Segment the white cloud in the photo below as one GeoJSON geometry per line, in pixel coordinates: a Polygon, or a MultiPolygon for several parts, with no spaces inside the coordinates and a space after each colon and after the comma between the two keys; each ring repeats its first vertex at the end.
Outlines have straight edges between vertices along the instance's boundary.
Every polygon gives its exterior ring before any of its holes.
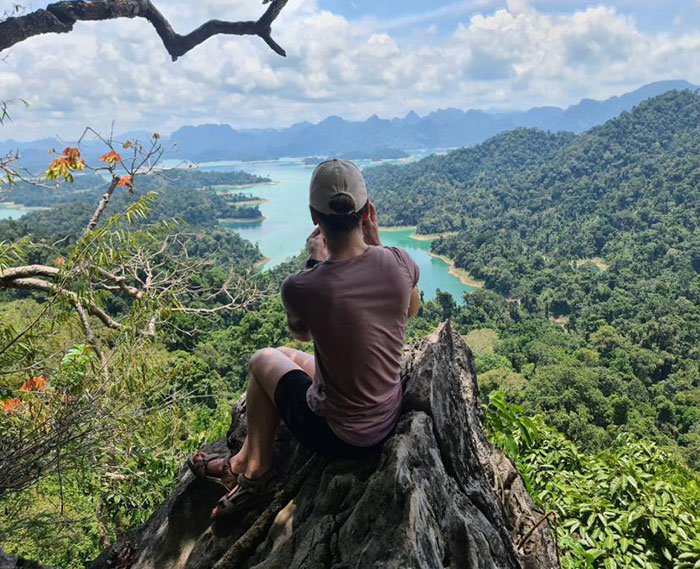
{"type": "MultiPolygon", "coordinates": [[[[449,36],[434,33],[420,35],[421,42],[397,38],[392,31],[399,25],[425,25],[436,12],[427,10],[419,22],[388,20],[383,28],[382,22],[353,21],[319,8],[316,0],[290,2],[273,29],[275,37],[288,51],[286,60],[271,52],[258,38],[215,37],[173,64],[149,24],[140,20],[77,25],[71,34],[36,37],[14,47],[0,67],[0,98],[24,98],[31,104],[28,110],[15,109],[15,122],[0,128],[0,138],[28,139],[53,134],[72,136],[88,124],[106,130],[114,118],[120,131],[142,128],[167,132],[185,123],[224,122],[240,127],[285,125],[302,120],[319,120],[332,113],[350,118],[365,118],[370,115],[397,116],[413,109],[421,113],[447,106],[463,108],[524,108],[536,105],[568,105],[585,96],[606,97],[655,79],[683,78],[700,83],[700,31],[653,33],[641,31],[632,18],[612,7],[601,6],[555,14],[538,11],[536,2],[508,0],[506,7],[468,16],[449,36]]],[[[197,3],[174,0],[163,4],[163,11],[178,31],[187,31],[208,18],[256,18],[262,7],[247,0],[205,0],[197,3]]],[[[491,2],[455,2],[464,8],[491,2]]]]}

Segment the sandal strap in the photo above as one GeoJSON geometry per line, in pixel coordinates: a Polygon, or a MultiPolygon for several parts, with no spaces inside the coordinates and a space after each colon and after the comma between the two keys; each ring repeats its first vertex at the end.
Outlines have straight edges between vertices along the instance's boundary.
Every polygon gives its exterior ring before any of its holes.
{"type": "Polygon", "coordinates": [[[200,459],[196,461],[192,460],[189,461],[192,468],[199,477],[218,477],[215,475],[208,473],[208,467],[209,463],[215,460],[223,460],[224,462],[223,471],[225,476],[230,473],[229,465],[230,459],[232,455],[230,450],[223,454],[212,454],[200,459]]]}
{"type": "Polygon", "coordinates": [[[276,478],[277,474],[275,469],[273,467],[261,476],[255,479],[249,479],[243,474],[238,474],[238,483],[240,490],[252,494],[264,494],[270,492],[269,488],[270,482],[276,478]]]}
{"type": "Polygon", "coordinates": [[[247,503],[254,502],[259,499],[274,493],[274,489],[270,490],[270,482],[274,481],[277,475],[276,470],[272,468],[259,478],[251,480],[242,474],[238,474],[238,485],[232,494],[227,494],[222,497],[217,504],[217,508],[224,516],[237,511],[247,503]]]}

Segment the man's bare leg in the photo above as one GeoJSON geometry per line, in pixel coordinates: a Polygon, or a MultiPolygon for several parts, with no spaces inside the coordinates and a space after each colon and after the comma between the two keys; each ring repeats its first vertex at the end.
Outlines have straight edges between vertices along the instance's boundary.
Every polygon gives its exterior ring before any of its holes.
{"type": "MultiPolygon", "coordinates": [[[[257,367],[258,360],[266,357],[269,358],[278,359],[278,356],[268,353],[276,351],[283,355],[295,365],[289,366],[288,362],[280,359],[279,365],[281,366],[276,374],[282,372],[274,381],[274,386],[269,397],[274,406],[274,391],[279,380],[284,374],[293,369],[301,369],[311,377],[313,377],[315,372],[315,360],[313,355],[290,348],[284,347],[278,347],[276,350],[267,348],[256,353],[251,360],[249,378],[249,390],[253,379],[253,374],[254,360],[257,367]],[[287,371],[280,371],[285,368],[287,371]]],[[[245,440],[238,453],[231,458],[230,465],[233,472],[246,473],[247,477],[247,471],[249,452],[249,436],[246,436],[245,440]]],[[[251,414],[250,401],[246,399],[247,417],[249,421],[251,414]]],[[[247,398],[251,396],[247,394],[247,398]]]]}
{"type": "Polygon", "coordinates": [[[242,467],[236,472],[242,472],[249,478],[256,478],[268,471],[271,466],[272,447],[279,422],[279,416],[274,401],[275,390],[280,379],[288,372],[303,368],[279,349],[267,348],[259,351],[252,357],[249,366],[249,382],[246,399],[247,436],[240,451],[232,459],[232,466],[242,467]]]}
{"type": "MultiPolygon", "coordinates": [[[[251,359],[249,366],[249,380],[246,396],[247,435],[240,451],[231,460],[231,466],[241,466],[240,470],[234,470],[253,480],[259,478],[268,472],[272,466],[272,449],[276,432],[280,418],[274,402],[274,393],[279,381],[287,372],[302,368],[279,350],[272,348],[267,348],[257,352],[251,359]],[[245,461],[245,468],[242,467],[245,461]]],[[[229,496],[235,493],[237,486],[229,492],[229,496]]],[[[212,513],[216,515],[218,505],[212,513]]]]}
{"type": "Polygon", "coordinates": [[[308,375],[312,378],[314,377],[316,367],[314,355],[303,352],[302,351],[287,347],[279,347],[276,349],[288,357],[302,369],[308,375]]]}
{"type": "MultiPolygon", "coordinates": [[[[279,380],[288,370],[300,368],[312,378],[315,373],[315,359],[313,355],[287,347],[279,347],[275,350],[271,349],[262,350],[256,353],[251,360],[249,370],[249,385],[247,395],[247,420],[254,413],[251,409],[251,385],[257,380],[253,373],[255,368],[265,368],[267,364],[260,365],[260,360],[273,358],[277,360],[278,356],[269,353],[276,351],[294,364],[285,371],[281,371],[289,365],[287,361],[280,359],[279,369],[273,373],[281,373],[274,382],[275,389],[279,380]]],[[[232,472],[237,473],[244,473],[248,477],[248,467],[250,447],[249,436],[247,436],[238,452],[230,458],[229,465],[232,472]]],[[[223,466],[217,461],[212,461],[210,471],[214,475],[223,470],[223,466]]],[[[273,388],[271,397],[268,397],[274,406],[274,390],[273,388]]],[[[258,397],[257,386],[252,387],[255,392],[252,397],[258,397]]],[[[271,437],[274,441],[274,429],[271,437]]],[[[260,404],[257,400],[253,405],[260,404]]]]}

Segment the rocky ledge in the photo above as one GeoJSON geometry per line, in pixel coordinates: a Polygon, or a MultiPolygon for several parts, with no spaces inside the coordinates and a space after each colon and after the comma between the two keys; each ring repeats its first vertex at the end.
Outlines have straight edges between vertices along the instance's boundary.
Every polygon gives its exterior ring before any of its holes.
{"type": "MultiPolygon", "coordinates": [[[[398,427],[379,455],[359,461],[329,461],[300,449],[283,428],[276,443],[276,465],[281,474],[282,487],[269,507],[224,526],[210,523],[208,514],[224,490],[214,484],[196,479],[184,468],[172,495],[146,523],[123,536],[91,565],[91,569],[343,569],[358,568],[483,569],[488,568],[558,569],[560,565],[548,524],[535,506],[511,460],[487,441],[481,426],[482,417],[472,353],[459,335],[446,322],[431,336],[407,348],[402,368],[404,406],[398,427]]],[[[211,445],[210,449],[239,448],[245,433],[245,403],[242,399],[234,409],[231,429],[226,439],[211,445]]]]}

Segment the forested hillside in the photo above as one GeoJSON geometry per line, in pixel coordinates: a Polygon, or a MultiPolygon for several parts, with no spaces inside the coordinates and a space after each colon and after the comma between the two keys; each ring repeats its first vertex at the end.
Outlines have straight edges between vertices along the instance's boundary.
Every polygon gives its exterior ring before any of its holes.
{"type": "Polygon", "coordinates": [[[697,465],[700,436],[700,187],[700,95],[687,91],[670,93],[644,103],[631,112],[577,137],[522,130],[501,135],[475,148],[461,150],[404,167],[384,166],[368,170],[367,179],[379,210],[390,223],[417,223],[420,232],[459,231],[434,242],[433,248],[484,281],[488,290],[469,297],[464,308],[447,307],[467,329],[478,319],[501,334],[495,354],[486,359],[483,371],[501,370],[487,377],[535,410],[544,412],[549,422],[588,449],[604,448],[622,430],[687,447],[687,460],[697,465]]]}

